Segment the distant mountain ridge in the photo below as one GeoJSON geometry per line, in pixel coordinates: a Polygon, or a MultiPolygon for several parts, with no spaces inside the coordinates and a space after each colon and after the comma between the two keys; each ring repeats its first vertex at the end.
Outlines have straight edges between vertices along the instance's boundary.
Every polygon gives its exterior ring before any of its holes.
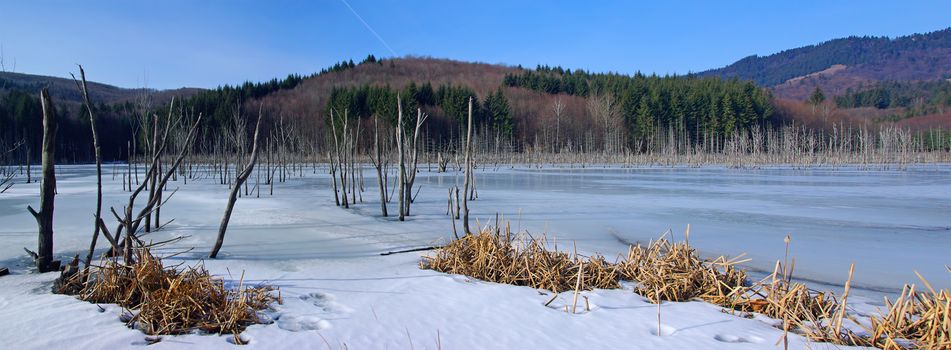
{"type": "Polygon", "coordinates": [[[817,85],[829,95],[836,95],[880,81],[925,81],[951,78],[951,28],[923,34],[915,34],[893,38],[886,37],[856,36],[831,40],[817,44],[786,50],[766,56],[751,55],[725,67],[696,73],[701,76],[714,76],[752,80],[759,85],[771,88],[777,96],[803,100],[817,85]]]}
{"type": "MultiPolygon", "coordinates": [[[[74,82],[71,78],[67,78],[10,72],[0,72],[0,96],[11,90],[18,90],[28,92],[36,92],[45,87],[49,88],[52,97],[59,102],[72,103],[82,103],[82,97],[74,82]]],[[[133,101],[138,97],[146,93],[150,94],[153,102],[162,102],[173,96],[189,96],[204,89],[192,88],[184,88],[165,90],[161,90],[141,88],[124,88],[92,81],[88,81],[87,84],[89,89],[90,99],[96,103],[112,104],[133,101]]]]}

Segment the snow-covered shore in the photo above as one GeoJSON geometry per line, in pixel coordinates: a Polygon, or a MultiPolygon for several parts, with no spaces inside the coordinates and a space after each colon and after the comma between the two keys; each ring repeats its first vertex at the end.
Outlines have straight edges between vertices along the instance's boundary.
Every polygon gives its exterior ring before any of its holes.
{"type": "MultiPolygon", "coordinates": [[[[657,335],[657,308],[627,288],[586,292],[592,311],[579,314],[567,314],[562,307],[572,299],[565,293],[546,308],[547,291],[477,281],[417,268],[421,252],[380,256],[379,253],[429,245],[452,235],[445,209],[446,189],[457,180],[453,175],[431,175],[423,171],[418,182],[423,188],[409,222],[379,217],[373,178],[369,178],[363,203],[348,211],[334,206],[325,173],[275,185],[275,196],[239,198],[220,259],[204,262],[210,271],[227,279],[269,284],[279,287],[285,302],[269,312],[273,324],[251,326],[244,334],[251,348],[450,349],[548,348],[719,349],[781,348],[781,332],[769,319],[748,319],[722,312],[720,307],[699,302],[661,304],[661,335],[657,335]]],[[[806,278],[835,281],[855,256],[829,251],[856,244],[856,251],[875,248],[891,260],[871,266],[858,263],[857,284],[887,289],[902,281],[913,282],[913,273],[901,270],[919,267],[938,286],[946,287],[951,276],[932,274],[950,262],[942,253],[951,239],[938,228],[948,227],[951,186],[949,171],[854,173],[784,173],[780,170],[656,169],[604,171],[544,170],[503,170],[479,174],[480,199],[473,204],[476,216],[484,223],[500,210],[514,227],[555,235],[560,242],[576,241],[582,252],[612,255],[625,249],[617,240],[645,241],[671,226],[679,231],[686,221],[694,225],[691,243],[712,254],[748,252],[766,267],[783,254],[782,236],[792,232],[798,272],[806,278]],[[775,226],[774,232],[762,232],[764,224],[775,226]],[[841,232],[856,221],[865,225],[841,232]],[[890,204],[885,197],[904,204],[900,208],[890,204]]],[[[23,208],[37,200],[35,184],[18,184],[0,197],[0,266],[10,267],[15,274],[0,278],[0,340],[11,349],[54,348],[126,348],[146,345],[143,334],[125,327],[118,319],[121,310],[114,306],[99,306],[48,292],[55,274],[31,275],[21,247],[35,247],[35,223],[23,208]]],[[[171,258],[172,262],[197,264],[212,245],[228,189],[209,178],[182,186],[162,212],[163,219],[176,219],[165,230],[145,237],[157,241],[187,235],[165,252],[195,247],[194,251],[171,258]]],[[[95,194],[95,176],[90,166],[59,167],[55,250],[63,258],[81,252],[89,243],[95,194]]],[[[187,335],[163,338],[154,348],[230,348],[228,337],[187,335]]],[[[106,204],[121,208],[125,196],[119,181],[106,174],[106,204]]],[[[872,312],[879,298],[849,299],[859,314],[872,312]]],[[[793,334],[789,348],[824,348],[793,334]]]]}

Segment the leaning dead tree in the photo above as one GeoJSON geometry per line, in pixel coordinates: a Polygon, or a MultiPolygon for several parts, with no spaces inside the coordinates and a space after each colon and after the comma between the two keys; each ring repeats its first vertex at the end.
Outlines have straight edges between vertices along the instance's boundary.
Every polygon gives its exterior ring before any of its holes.
{"type": "MultiPolygon", "coordinates": [[[[258,143],[262,114],[260,108],[256,124],[254,134],[251,154],[247,164],[240,173],[236,175],[234,185],[231,189],[227,206],[220,224],[216,242],[212,250],[209,255],[209,258],[215,259],[221,248],[227,229],[233,209],[242,186],[252,173],[258,157],[258,143]]],[[[237,144],[236,147],[242,149],[246,146],[242,144],[237,144]]]]}
{"type": "Polygon", "coordinates": [[[83,102],[86,107],[89,117],[92,134],[94,150],[96,161],[97,183],[97,202],[94,220],[93,224],[94,230],[88,253],[85,260],[85,266],[89,266],[91,262],[97,244],[97,240],[100,233],[100,227],[97,223],[101,220],[102,204],[103,199],[102,190],[102,162],[101,151],[98,136],[95,117],[93,113],[93,109],[89,99],[87,84],[83,67],[80,64],[79,68],[81,81],[77,81],[74,75],[73,79],[82,94],[83,102]]]}
{"type": "Polygon", "coordinates": [[[53,217],[56,186],[55,169],[55,139],[57,128],[57,123],[51,99],[47,88],[41,90],[41,99],[43,123],[42,164],[42,176],[40,192],[40,211],[38,212],[30,206],[26,207],[36,220],[38,225],[38,247],[36,252],[27,251],[34,259],[38,272],[48,272],[56,269],[53,263],[53,217]]]}

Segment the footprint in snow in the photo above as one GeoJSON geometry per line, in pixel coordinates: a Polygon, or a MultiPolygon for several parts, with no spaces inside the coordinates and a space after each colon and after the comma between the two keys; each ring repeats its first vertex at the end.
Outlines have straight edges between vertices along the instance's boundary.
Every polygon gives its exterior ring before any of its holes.
{"type": "Polygon", "coordinates": [[[756,336],[741,336],[725,334],[719,334],[715,336],[714,335],[714,339],[721,342],[730,343],[759,343],[763,342],[763,338],[756,336]]]}
{"type": "Polygon", "coordinates": [[[464,276],[453,276],[452,278],[455,282],[464,283],[472,283],[472,282],[468,277],[464,276]]]}
{"type": "Polygon", "coordinates": [[[298,301],[289,300],[285,305],[276,307],[278,312],[274,318],[279,328],[289,331],[296,332],[326,329],[331,327],[331,323],[326,319],[332,319],[336,316],[353,312],[351,308],[336,301],[336,297],[332,294],[316,292],[299,296],[298,301]],[[311,307],[315,307],[319,310],[315,312],[311,307]]]}
{"type": "Polygon", "coordinates": [[[673,334],[677,331],[677,328],[671,327],[672,326],[661,325],[660,329],[660,333],[658,335],[658,330],[656,324],[651,326],[650,331],[651,334],[656,336],[660,335],[661,336],[669,336],[673,334]]]}
{"type": "Polygon", "coordinates": [[[316,330],[325,329],[330,327],[330,323],[314,315],[282,315],[277,321],[278,327],[285,330],[293,332],[316,330]]]}
{"type": "Polygon", "coordinates": [[[333,294],[316,292],[300,296],[301,300],[311,303],[315,306],[322,309],[324,312],[337,314],[344,313],[349,313],[353,312],[353,309],[336,301],[336,298],[333,294]]]}
{"type": "Polygon", "coordinates": [[[251,343],[253,338],[252,337],[242,333],[238,335],[239,340],[240,338],[240,343],[237,343],[234,337],[235,336],[227,336],[227,342],[236,345],[246,345],[251,343]]]}

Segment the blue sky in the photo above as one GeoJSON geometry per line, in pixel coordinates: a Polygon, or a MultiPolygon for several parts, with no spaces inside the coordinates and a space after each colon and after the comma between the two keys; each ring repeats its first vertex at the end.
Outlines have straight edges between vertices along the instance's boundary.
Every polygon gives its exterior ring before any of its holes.
{"type": "Polygon", "coordinates": [[[193,1],[179,0],[157,1],[0,1],[0,44],[6,69],[24,73],[65,76],[82,62],[90,79],[125,87],[171,88],[184,86],[205,87],[282,77],[290,73],[310,74],[343,59],[360,59],[371,53],[379,57],[414,55],[529,66],[539,63],[600,71],[680,74],[723,66],[753,53],[762,55],[849,35],[899,35],[937,30],[951,26],[951,1],[667,1],[651,3],[628,1],[583,2],[555,1],[366,1],[360,0],[274,1],[193,1]],[[385,45],[365,26],[354,12],[379,34],[385,45]]]}

